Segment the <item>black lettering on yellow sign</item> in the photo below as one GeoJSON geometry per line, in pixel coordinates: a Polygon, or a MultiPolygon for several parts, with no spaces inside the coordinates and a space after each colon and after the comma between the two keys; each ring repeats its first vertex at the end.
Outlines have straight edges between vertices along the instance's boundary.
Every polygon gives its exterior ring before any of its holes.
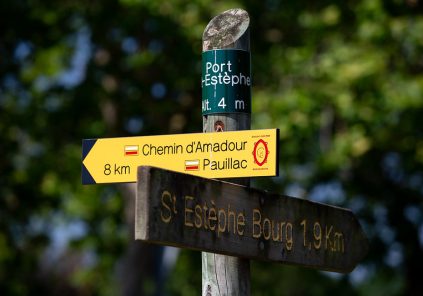
{"type": "Polygon", "coordinates": [[[220,170],[243,169],[247,169],[247,160],[243,159],[244,160],[240,160],[231,158],[224,158],[226,159],[221,161],[211,160],[206,158],[204,159],[203,160],[203,170],[209,170],[213,171],[220,170]]]}
{"type": "Polygon", "coordinates": [[[107,163],[104,165],[104,169],[103,171],[104,175],[108,176],[111,175],[129,175],[131,171],[130,168],[130,166],[126,165],[119,165],[115,164],[112,166],[111,164],[107,163]]]}
{"type": "Polygon", "coordinates": [[[246,150],[246,147],[247,141],[232,142],[232,141],[225,140],[225,141],[218,143],[207,142],[197,141],[192,142],[186,146],[186,152],[190,154],[191,153],[201,153],[206,152],[204,153],[215,152],[223,152],[242,151],[246,150]]]}
{"type": "Polygon", "coordinates": [[[156,155],[165,155],[182,154],[183,152],[183,146],[179,144],[174,143],[173,145],[158,145],[158,146],[150,144],[145,144],[143,145],[141,150],[143,155],[145,156],[156,155]]]}

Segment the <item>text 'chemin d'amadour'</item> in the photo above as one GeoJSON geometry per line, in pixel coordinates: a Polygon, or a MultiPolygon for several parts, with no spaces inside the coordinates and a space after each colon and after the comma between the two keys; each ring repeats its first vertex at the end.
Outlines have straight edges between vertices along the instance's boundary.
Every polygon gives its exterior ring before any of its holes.
{"type": "Polygon", "coordinates": [[[83,149],[82,178],[83,184],[126,182],[136,182],[136,170],[139,165],[149,165],[210,178],[252,177],[263,176],[274,176],[278,174],[277,156],[278,152],[278,129],[272,129],[268,130],[254,130],[205,134],[206,133],[116,138],[93,139],[83,140],[83,149]]]}

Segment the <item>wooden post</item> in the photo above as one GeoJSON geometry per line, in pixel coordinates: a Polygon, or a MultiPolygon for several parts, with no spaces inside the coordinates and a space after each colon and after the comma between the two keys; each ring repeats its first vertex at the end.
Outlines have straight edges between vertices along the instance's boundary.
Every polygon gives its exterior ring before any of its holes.
{"type": "MultiPolygon", "coordinates": [[[[250,264],[248,259],[202,252],[202,296],[221,295],[250,295],[250,264]]],[[[250,52],[249,24],[249,17],[247,12],[241,9],[232,9],[222,13],[211,20],[207,26],[203,34],[203,52],[208,50],[217,49],[238,49],[250,52]]],[[[203,132],[235,131],[238,130],[249,130],[251,125],[251,114],[247,113],[224,113],[203,116],[203,132]]],[[[231,180],[229,181],[243,185],[249,186],[249,178],[231,180]]]]}

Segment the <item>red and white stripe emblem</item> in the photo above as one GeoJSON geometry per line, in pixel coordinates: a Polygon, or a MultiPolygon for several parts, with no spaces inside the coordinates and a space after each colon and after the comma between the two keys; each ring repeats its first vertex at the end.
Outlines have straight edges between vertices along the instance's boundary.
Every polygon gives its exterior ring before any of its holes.
{"type": "Polygon", "coordinates": [[[126,156],[137,156],[139,153],[139,146],[137,145],[126,145],[124,149],[125,155],[126,156]]]}
{"type": "Polygon", "coordinates": [[[199,169],[199,160],[186,160],[185,163],[185,171],[198,171],[199,169]]]}

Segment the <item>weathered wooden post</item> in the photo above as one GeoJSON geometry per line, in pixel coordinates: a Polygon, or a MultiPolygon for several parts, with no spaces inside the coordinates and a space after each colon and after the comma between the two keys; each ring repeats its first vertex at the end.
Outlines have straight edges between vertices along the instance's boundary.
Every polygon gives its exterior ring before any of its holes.
{"type": "Polygon", "coordinates": [[[202,292],[203,296],[220,295],[250,295],[250,272],[249,259],[254,259],[299,265],[337,272],[350,272],[368,251],[368,242],[357,220],[349,210],[249,188],[249,177],[278,175],[278,129],[250,130],[251,116],[251,78],[249,44],[249,15],[241,9],[231,9],[213,18],[207,26],[203,35],[202,90],[203,133],[190,134],[94,139],[84,139],[82,145],[82,184],[137,182],[137,191],[135,217],[135,239],[153,243],[203,251],[202,256],[202,292]],[[236,184],[215,180],[215,178],[239,178],[228,180],[236,184]]]}
{"type": "MultiPolygon", "coordinates": [[[[203,94],[202,98],[203,132],[211,132],[249,130],[251,125],[251,90],[250,57],[249,16],[247,12],[241,9],[232,9],[222,13],[211,20],[204,31],[203,36],[203,73],[202,82],[203,94]],[[214,51],[222,49],[232,49],[232,51],[214,51]],[[241,73],[242,69],[247,69],[248,73],[241,73]],[[244,84],[241,79],[245,80],[244,84]]],[[[250,265],[249,260],[235,257],[202,252],[202,292],[203,296],[216,295],[250,295],[250,265]]],[[[230,181],[243,185],[249,186],[249,177],[230,181]]]]}

